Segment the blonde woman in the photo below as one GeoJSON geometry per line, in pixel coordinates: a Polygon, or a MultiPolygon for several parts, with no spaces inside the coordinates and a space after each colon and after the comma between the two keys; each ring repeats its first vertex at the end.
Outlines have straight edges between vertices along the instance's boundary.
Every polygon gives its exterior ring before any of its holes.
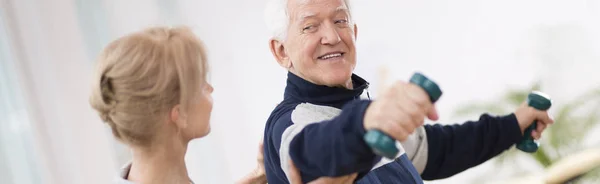
{"type": "Polygon", "coordinates": [[[212,100],[211,95],[213,88],[206,80],[207,66],[205,52],[201,43],[188,28],[151,28],[140,32],[134,33],[115,40],[106,47],[99,58],[96,78],[92,95],[90,99],[91,106],[98,112],[103,121],[110,126],[115,137],[130,147],[133,154],[133,160],[123,170],[119,183],[191,183],[184,160],[188,142],[193,139],[202,137],[208,134],[210,130],[209,121],[212,108],[212,100]]]}
{"type": "MultiPolygon", "coordinates": [[[[185,183],[193,183],[189,176],[184,159],[188,144],[191,140],[204,137],[211,131],[209,122],[213,104],[211,95],[213,88],[206,80],[208,68],[207,59],[204,47],[200,40],[186,27],[167,28],[163,27],[155,27],[127,35],[112,42],[105,48],[99,58],[90,103],[100,116],[102,120],[110,126],[115,137],[131,148],[133,155],[132,161],[125,166],[116,182],[120,184],[185,183]]],[[[261,159],[256,170],[237,183],[267,183],[261,159]]],[[[337,180],[324,178],[327,184],[337,180]]]]}

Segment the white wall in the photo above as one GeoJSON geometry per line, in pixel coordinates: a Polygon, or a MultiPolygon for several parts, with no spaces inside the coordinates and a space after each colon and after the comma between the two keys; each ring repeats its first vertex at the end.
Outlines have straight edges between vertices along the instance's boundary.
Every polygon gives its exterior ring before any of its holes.
{"type": "MultiPolygon", "coordinates": [[[[559,104],[589,89],[600,86],[600,75],[595,72],[600,66],[600,35],[600,2],[592,0],[541,0],[523,1],[429,0],[425,1],[355,0],[353,6],[359,28],[357,73],[372,82],[371,94],[375,95],[380,84],[376,79],[379,67],[389,67],[392,79],[407,79],[414,70],[422,71],[439,83],[445,92],[438,106],[442,123],[457,123],[465,120],[452,118],[453,109],[461,104],[495,97],[508,88],[527,86],[536,79],[544,79],[544,89],[559,104]]],[[[196,183],[230,183],[250,171],[255,165],[256,148],[269,113],[281,99],[286,77],[285,71],[276,64],[267,47],[268,37],[263,21],[264,1],[228,0],[213,1],[179,0],[167,2],[161,1],[137,1],[97,0],[100,10],[106,17],[108,39],[151,25],[164,24],[186,24],[191,26],[208,47],[211,70],[211,81],[215,87],[212,132],[207,138],[193,142],[186,157],[192,177],[196,183]]],[[[112,139],[87,105],[89,75],[93,62],[89,61],[97,54],[87,45],[95,38],[84,25],[73,1],[61,0],[49,1],[13,1],[19,25],[25,58],[30,64],[26,66],[27,76],[32,78],[29,96],[40,115],[36,120],[45,127],[53,145],[51,158],[58,158],[57,162],[47,162],[52,167],[65,162],[77,167],[66,172],[75,178],[102,177],[114,171],[126,158],[116,159],[113,146],[106,145],[112,139]],[[94,140],[75,139],[89,134],[94,135],[94,140]],[[96,164],[102,166],[91,170],[87,169],[96,164]]],[[[466,182],[492,167],[490,163],[451,178],[430,183],[451,183],[466,182]]],[[[66,173],[58,172],[55,183],[79,183],[80,179],[66,180],[66,173]]],[[[85,1],[76,1],[85,7],[85,1]]],[[[95,43],[106,43],[107,39],[95,43]]]]}
{"type": "Polygon", "coordinates": [[[110,145],[105,133],[105,126],[101,124],[96,115],[90,109],[88,103],[90,68],[84,50],[85,44],[82,40],[81,33],[75,14],[74,4],[70,1],[62,0],[50,1],[30,0],[2,1],[3,11],[7,11],[11,45],[15,52],[19,86],[23,88],[28,112],[33,129],[36,145],[36,156],[40,157],[40,169],[48,183],[91,183],[106,183],[111,181],[113,174],[110,170],[115,163],[111,156],[112,152],[110,145]]]}

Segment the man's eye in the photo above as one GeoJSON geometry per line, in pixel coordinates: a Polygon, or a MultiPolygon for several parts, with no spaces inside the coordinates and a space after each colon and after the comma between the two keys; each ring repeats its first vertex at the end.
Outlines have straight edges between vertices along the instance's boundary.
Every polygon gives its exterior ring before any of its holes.
{"type": "Polygon", "coordinates": [[[304,27],[303,27],[302,31],[306,33],[311,33],[316,32],[316,31],[318,27],[318,25],[309,25],[304,27]]]}
{"type": "Polygon", "coordinates": [[[347,20],[343,19],[341,20],[337,20],[336,19],[335,24],[346,24],[349,22],[347,20]]]}

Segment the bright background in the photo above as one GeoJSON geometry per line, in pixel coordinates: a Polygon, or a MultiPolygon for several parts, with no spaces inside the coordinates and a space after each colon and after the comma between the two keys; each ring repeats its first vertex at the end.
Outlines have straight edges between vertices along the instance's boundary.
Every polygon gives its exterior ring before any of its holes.
{"type": "MultiPolygon", "coordinates": [[[[128,151],[112,138],[108,126],[104,125],[89,106],[88,99],[94,59],[105,44],[121,35],[152,25],[174,25],[185,24],[191,26],[208,47],[215,103],[212,122],[212,133],[206,138],[192,142],[186,158],[192,179],[197,183],[231,183],[253,169],[259,140],[269,113],[281,99],[285,83],[285,70],[277,65],[268,49],[269,36],[263,22],[263,11],[265,0],[114,0],[0,0],[0,183],[7,184],[47,183],[52,184],[109,183],[122,165],[129,159],[128,151]]],[[[382,83],[378,79],[378,69],[388,68],[391,79],[406,79],[415,71],[422,71],[439,83],[445,94],[437,105],[441,115],[440,123],[460,123],[468,119],[453,117],[454,110],[463,104],[499,97],[506,89],[527,87],[537,80],[542,81],[544,91],[552,96],[558,105],[588,91],[600,87],[600,7],[599,0],[424,0],[420,1],[398,0],[354,0],[352,6],[355,19],[359,27],[357,73],[372,83],[371,93],[374,97],[382,83]]],[[[427,183],[470,183],[497,167],[489,162],[448,179],[427,183]]],[[[600,130],[597,125],[593,136],[586,138],[586,145],[600,145],[600,130]]],[[[532,163],[527,169],[533,173],[543,172],[541,168],[532,163]]]]}

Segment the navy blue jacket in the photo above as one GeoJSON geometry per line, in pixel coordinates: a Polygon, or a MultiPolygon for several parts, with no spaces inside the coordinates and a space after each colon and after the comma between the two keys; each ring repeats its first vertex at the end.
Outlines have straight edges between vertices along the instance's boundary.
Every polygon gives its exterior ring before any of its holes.
{"type": "Polygon", "coordinates": [[[359,99],[364,90],[368,88],[368,82],[356,75],[352,75],[353,89],[336,88],[313,84],[289,72],[283,101],[273,110],[267,122],[264,133],[264,161],[268,182],[272,184],[289,183],[286,174],[288,166],[287,160],[291,159],[301,173],[303,184],[324,176],[342,176],[358,172],[357,183],[422,183],[422,179],[429,180],[446,178],[482,163],[506,150],[523,138],[514,114],[496,117],[485,114],[477,121],[469,121],[461,124],[447,125],[425,125],[426,142],[426,163],[424,170],[418,171],[406,154],[375,168],[376,163],[383,162],[381,157],[374,154],[362,139],[365,132],[363,125],[364,113],[372,100],[359,99]]]}

